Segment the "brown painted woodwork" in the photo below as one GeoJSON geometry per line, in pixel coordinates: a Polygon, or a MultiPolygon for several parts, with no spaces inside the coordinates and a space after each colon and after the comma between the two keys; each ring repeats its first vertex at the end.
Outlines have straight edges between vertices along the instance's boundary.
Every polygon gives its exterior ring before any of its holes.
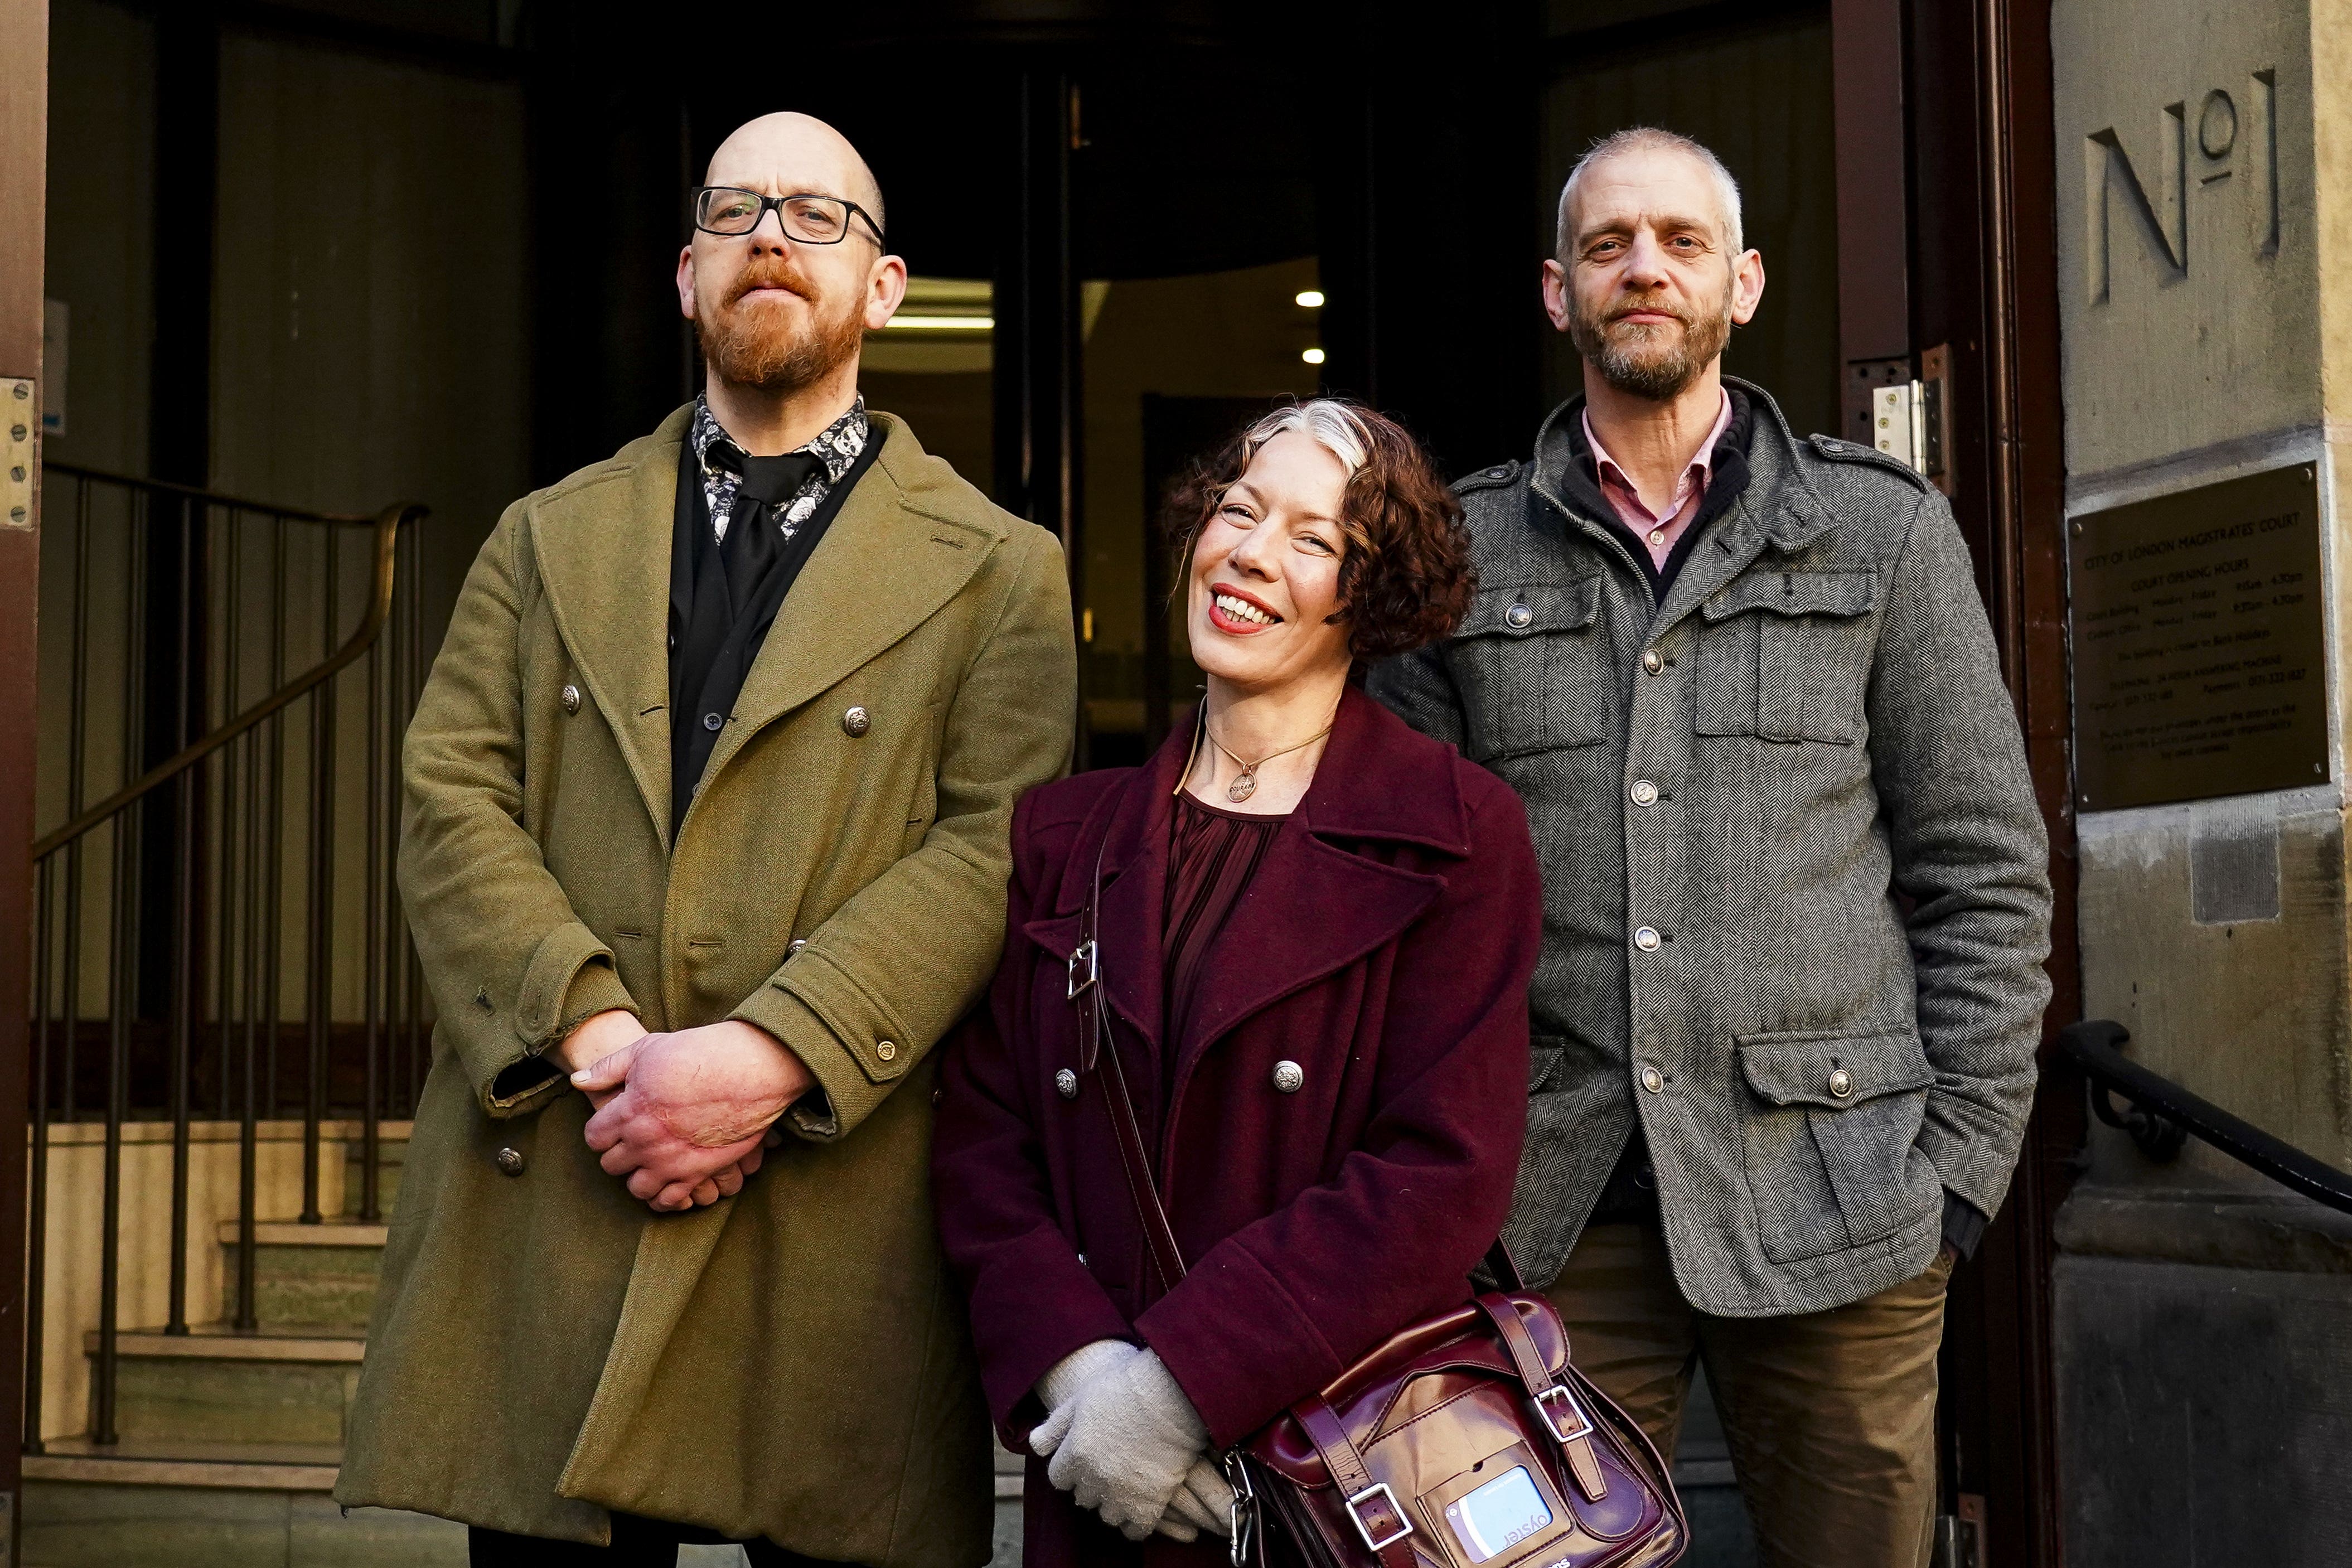
{"type": "MultiPolygon", "coordinates": [[[[25,1148],[26,1117],[31,889],[29,848],[34,828],[35,784],[34,710],[37,647],[38,501],[29,528],[0,527],[0,1147],[25,1148]]],[[[48,59],[47,0],[0,0],[0,378],[39,377],[42,347],[48,59]]],[[[0,1160],[0,1259],[11,1260],[0,1269],[0,1493],[8,1500],[5,1561],[13,1563],[22,1439],[26,1163],[14,1158],[0,1160]]]]}
{"type": "MultiPolygon", "coordinates": [[[[2063,411],[2060,400],[2049,0],[1907,0],[1904,17],[1913,251],[1910,281],[1913,343],[1950,345],[1951,499],[1975,557],[2053,842],[2053,926],[2052,1030],[2080,1015],[2075,862],[2067,748],[2069,701],[2064,642],[2063,411]]],[[[2055,1568],[2062,1559],[2049,1319],[2053,1218],[2072,1178],[2072,1161],[2082,1142],[2083,1091],[2045,1038],[2042,1088],[2010,1199],[1953,1289],[1943,1363],[1946,1498],[1982,1494],[1987,1507],[1982,1562],[2006,1568],[2055,1568]]]]}

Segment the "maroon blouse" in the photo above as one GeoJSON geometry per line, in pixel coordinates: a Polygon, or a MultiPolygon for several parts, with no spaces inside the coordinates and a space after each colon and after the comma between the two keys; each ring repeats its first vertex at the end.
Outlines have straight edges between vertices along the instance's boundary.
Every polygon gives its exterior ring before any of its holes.
{"type": "Polygon", "coordinates": [[[1173,1068],[1172,1043],[1182,1037],[1203,962],[1219,931],[1246,890],[1266,848],[1287,818],[1287,815],[1250,815],[1221,809],[1201,802],[1188,789],[1176,795],[1163,915],[1165,1015],[1161,1038],[1171,1043],[1166,1064],[1173,1068]]]}

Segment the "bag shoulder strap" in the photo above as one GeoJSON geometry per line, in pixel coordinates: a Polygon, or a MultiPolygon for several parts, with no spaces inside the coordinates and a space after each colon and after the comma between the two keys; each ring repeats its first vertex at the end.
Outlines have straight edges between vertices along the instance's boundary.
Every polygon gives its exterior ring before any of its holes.
{"type": "Polygon", "coordinates": [[[1108,821],[1096,859],[1088,895],[1082,912],[1079,947],[1069,957],[1068,994],[1079,1012],[1080,1071],[1090,1072],[1099,1064],[1123,1173],[1163,1292],[1171,1290],[1186,1277],[1186,1266],[1159,1194],[1146,1145],[1115,1043],[1109,1041],[1109,1018],[1100,977],[1100,961],[1096,931],[1103,859],[1110,829],[1108,821]]]}

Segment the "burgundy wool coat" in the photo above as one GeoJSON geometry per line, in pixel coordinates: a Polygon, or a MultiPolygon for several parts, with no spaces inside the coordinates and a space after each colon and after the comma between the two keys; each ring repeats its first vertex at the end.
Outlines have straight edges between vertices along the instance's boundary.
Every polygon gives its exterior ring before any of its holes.
{"type": "MultiPolygon", "coordinates": [[[[1163,1360],[1223,1447],[1248,1435],[1406,1324],[1465,1300],[1467,1278],[1507,1218],[1523,1137],[1529,1057],[1526,994],[1541,935],[1538,873],[1522,805],[1507,785],[1444,744],[1418,734],[1351,686],[1309,791],[1276,835],[1210,953],[1186,1038],[1162,1039],[1162,917],[1172,802],[1190,738],[1180,731],[1143,768],[1087,773],[1033,789],[1015,808],[1007,946],[986,1008],[960,1030],[942,1068],[932,1173],[945,1248],[967,1291],[986,1393],[1003,1440],[1017,1453],[1044,1413],[1032,1391],[1039,1376],[1073,1350],[1106,1337],[1149,1344],[1163,1360]],[[1099,846],[1103,856],[1097,938],[1118,1050],[1190,1276],[1160,1295],[1119,1160],[1099,1068],[1065,1096],[1055,1075],[1079,1069],[1078,1021],[1066,980],[1099,846]],[[1276,1089],[1275,1068],[1287,1060],[1304,1070],[1296,1092],[1276,1089]]],[[[1129,1544],[1053,1487],[1034,1457],[1028,1465],[1024,1561],[1030,1565],[1223,1563],[1223,1542],[1129,1544]]]]}

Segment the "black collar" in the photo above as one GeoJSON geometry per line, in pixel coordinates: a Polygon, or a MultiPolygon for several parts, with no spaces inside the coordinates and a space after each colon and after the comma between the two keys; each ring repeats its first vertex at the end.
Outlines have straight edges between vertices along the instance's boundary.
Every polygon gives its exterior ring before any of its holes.
{"type": "Polygon", "coordinates": [[[1696,516],[1680,535],[1663,567],[1654,561],[1644,540],[1624,525],[1601,489],[1596,460],[1585,434],[1582,396],[1576,398],[1556,416],[1556,426],[1566,440],[1568,459],[1558,479],[1562,499],[1581,516],[1601,526],[1618,539],[1649,583],[1656,600],[1663,604],[1665,592],[1697,543],[1746,491],[1750,479],[1749,452],[1756,425],[1753,403],[1740,388],[1727,382],[1724,388],[1732,414],[1711,455],[1709,482],[1696,516]]]}

